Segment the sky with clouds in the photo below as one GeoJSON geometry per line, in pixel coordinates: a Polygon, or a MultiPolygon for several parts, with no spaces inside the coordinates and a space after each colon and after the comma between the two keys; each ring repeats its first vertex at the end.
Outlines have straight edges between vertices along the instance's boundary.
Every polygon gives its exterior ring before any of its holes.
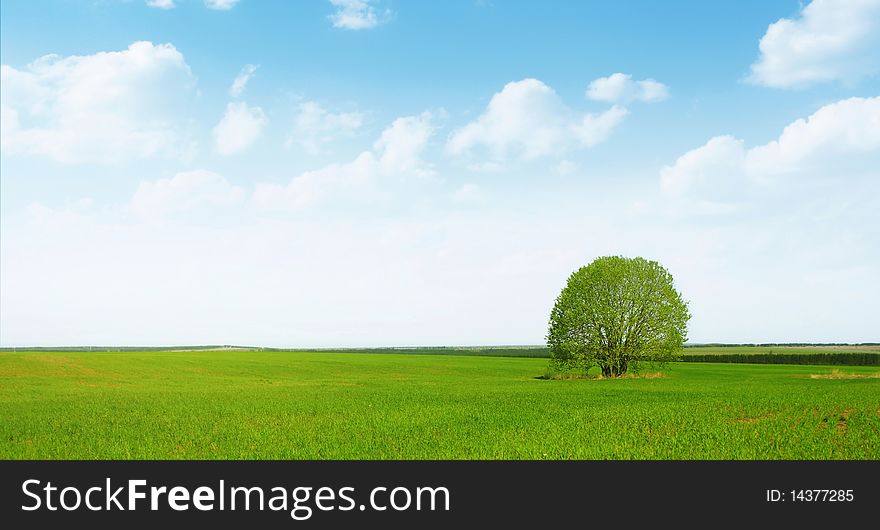
{"type": "Polygon", "coordinates": [[[665,264],[691,308],[690,342],[852,342],[880,340],[880,0],[779,0],[767,2],[570,2],[347,0],[276,2],[249,0],[44,1],[0,3],[0,345],[85,345],[240,344],[291,347],[542,344],[552,303],[571,272],[602,255],[642,256],[665,264]]]}

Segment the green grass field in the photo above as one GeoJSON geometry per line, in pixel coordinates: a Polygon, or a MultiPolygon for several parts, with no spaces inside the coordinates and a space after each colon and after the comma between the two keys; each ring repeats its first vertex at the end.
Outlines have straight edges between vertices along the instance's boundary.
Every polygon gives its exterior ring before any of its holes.
{"type": "Polygon", "coordinates": [[[614,380],[541,380],[548,364],[545,359],[501,357],[254,351],[151,352],[0,352],[0,459],[239,459],[880,459],[880,370],[874,367],[675,363],[663,369],[663,377],[614,380]]]}

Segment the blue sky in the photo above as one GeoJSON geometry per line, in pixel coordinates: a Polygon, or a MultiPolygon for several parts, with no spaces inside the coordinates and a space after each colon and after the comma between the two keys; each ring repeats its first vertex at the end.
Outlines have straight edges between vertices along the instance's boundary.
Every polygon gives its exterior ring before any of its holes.
{"type": "Polygon", "coordinates": [[[666,264],[692,308],[691,342],[872,341],[878,338],[880,250],[875,199],[880,183],[880,1],[728,2],[419,2],[346,0],[301,2],[68,0],[0,3],[3,125],[0,155],[0,344],[119,344],[232,343],[297,346],[541,343],[553,300],[570,272],[603,254],[643,255],[666,264]]]}

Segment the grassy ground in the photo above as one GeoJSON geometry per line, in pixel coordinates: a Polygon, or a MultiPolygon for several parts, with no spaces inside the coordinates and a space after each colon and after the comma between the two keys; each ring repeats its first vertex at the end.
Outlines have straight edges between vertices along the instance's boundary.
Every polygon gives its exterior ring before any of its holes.
{"type": "Polygon", "coordinates": [[[613,380],[543,380],[546,359],[486,357],[294,352],[203,351],[199,352],[54,352],[0,353],[0,458],[112,458],[475,459],[880,459],[880,370],[876,368],[812,366],[680,363],[668,366],[660,377],[613,380]]]}

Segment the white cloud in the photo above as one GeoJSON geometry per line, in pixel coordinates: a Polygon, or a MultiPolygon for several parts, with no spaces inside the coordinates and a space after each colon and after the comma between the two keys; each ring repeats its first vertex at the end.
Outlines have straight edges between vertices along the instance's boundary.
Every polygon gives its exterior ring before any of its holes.
{"type": "Polygon", "coordinates": [[[426,111],[417,116],[402,117],[395,119],[389,128],[385,129],[374,145],[374,150],[379,154],[379,170],[384,174],[406,174],[424,177],[432,175],[434,171],[422,161],[421,156],[434,129],[432,113],[426,111]]]}
{"type": "Polygon", "coordinates": [[[777,139],[765,144],[746,149],[742,140],[729,136],[721,136],[710,139],[706,144],[679,157],[673,165],[661,169],[661,188],[670,193],[721,202],[736,201],[750,186],[771,186],[783,179],[832,181],[869,175],[876,179],[880,165],[880,97],[868,98],[851,98],[823,106],[807,118],[797,120],[786,127],[777,139]]]}
{"type": "Polygon", "coordinates": [[[448,150],[455,155],[460,155],[478,146],[485,146],[494,158],[505,158],[510,150],[520,152],[525,159],[531,159],[559,152],[571,135],[568,125],[568,111],[554,90],[537,79],[527,79],[506,84],[501,91],[493,95],[485,112],[476,120],[453,132],[447,144],[448,150]]]}
{"type": "Polygon", "coordinates": [[[559,162],[555,167],[556,172],[560,175],[569,175],[577,170],[577,164],[569,160],[564,159],[559,162]]]}
{"type": "Polygon", "coordinates": [[[323,108],[318,102],[308,101],[299,104],[298,111],[294,121],[294,127],[287,143],[296,142],[304,147],[310,154],[318,154],[324,146],[342,137],[349,136],[363,124],[364,115],[359,112],[344,112],[332,113],[323,108]]]}
{"type": "Polygon", "coordinates": [[[5,154],[43,156],[65,163],[94,162],[113,162],[157,156],[176,156],[189,147],[181,117],[186,114],[195,80],[182,54],[171,44],[154,45],[149,42],[135,42],[123,51],[98,53],[93,55],[61,57],[52,55],[41,57],[21,70],[5,65],[0,66],[0,101],[2,105],[2,149],[5,154]]]}
{"type": "Polygon", "coordinates": [[[133,212],[142,217],[156,217],[183,212],[191,212],[198,209],[225,207],[240,203],[244,197],[244,191],[239,187],[232,185],[219,174],[201,169],[177,173],[171,178],[161,179],[153,181],[142,181],[132,199],[130,206],[133,212]]]}
{"type": "Polygon", "coordinates": [[[880,70],[880,6],[880,0],[814,0],[804,7],[797,18],[783,18],[770,25],[760,41],[760,56],[752,66],[748,80],[756,84],[778,88],[797,88],[820,82],[837,81],[852,83],[865,76],[877,74],[880,70]]]}
{"type": "MultiPolygon", "coordinates": [[[[204,5],[210,9],[219,10],[228,10],[235,6],[240,0],[204,0],[204,5]]],[[[176,8],[175,0],[146,0],[146,5],[152,7],[166,10],[176,8]]]]}
{"type": "Polygon", "coordinates": [[[486,110],[480,117],[452,133],[447,143],[447,151],[455,156],[465,154],[478,147],[484,147],[492,159],[501,160],[515,154],[525,161],[560,154],[574,147],[590,147],[604,140],[627,113],[626,109],[615,106],[599,114],[587,114],[577,120],[552,88],[536,79],[525,79],[509,83],[493,96],[486,110]]]}
{"type": "Polygon", "coordinates": [[[229,95],[232,97],[239,97],[243,92],[248,82],[254,75],[259,65],[247,64],[242,69],[238,75],[237,75],[229,89],[229,95]]]}
{"type": "Polygon", "coordinates": [[[216,151],[222,155],[236,154],[247,150],[260,136],[268,121],[264,113],[260,107],[250,107],[244,102],[231,102],[227,104],[225,114],[219,123],[213,128],[216,151]]]}
{"type": "Polygon", "coordinates": [[[334,27],[352,30],[371,29],[386,21],[390,16],[390,12],[386,11],[384,15],[380,17],[377,13],[375,8],[371,4],[371,0],[330,0],[330,3],[338,9],[329,17],[334,27]]]}
{"type": "Polygon", "coordinates": [[[205,6],[211,9],[218,10],[228,10],[235,6],[240,0],[204,0],[205,6]]]}
{"type": "Polygon", "coordinates": [[[746,163],[748,173],[758,178],[762,178],[802,171],[814,173],[819,169],[830,172],[829,177],[841,172],[853,172],[857,167],[872,168],[876,172],[880,166],[880,159],[876,156],[880,150],[880,97],[864,98],[855,97],[825,105],[806,119],[799,119],[787,126],[777,140],[755,147],[749,151],[746,163]],[[871,162],[867,163],[858,155],[872,154],[871,162]]]}
{"type": "Polygon", "coordinates": [[[664,191],[677,195],[686,194],[720,200],[740,195],[737,188],[746,184],[744,173],[744,165],[746,152],[742,140],[729,136],[718,136],[710,139],[705,145],[687,152],[678,158],[673,166],[666,166],[661,171],[661,186],[664,191]]]}
{"type": "Polygon", "coordinates": [[[580,124],[573,126],[572,130],[582,146],[587,147],[592,147],[605,140],[629,112],[626,108],[614,104],[611,108],[599,114],[586,114],[580,124]]]}
{"type": "Polygon", "coordinates": [[[467,164],[466,167],[469,171],[480,173],[498,173],[503,171],[506,169],[506,165],[496,160],[486,160],[484,161],[472,162],[467,164]]]}
{"type": "Polygon", "coordinates": [[[460,204],[476,203],[481,202],[484,198],[483,190],[478,185],[471,183],[466,183],[456,189],[453,194],[453,201],[460,204]]]}
{"type": "Polygon", "coordinates": [[[482,210],[464,208],[379,219],[370,215],[267,217],[255,211],[227,226],[208,225],[186,215],[167,223],[40,206],[21,213],[5,212],[0,228],[0,327],[3,344],[203,344],[222,343],[298,347],[382,346],[386,345],[542,343],[551,304],[571,272],[602,255],[639,255],[660,261],[669,269],[692,308],[691,339],[698,342],[845,341],[876,340],[876,316],[880,310],[880,260],[877,253],[875,196],[865,181],[827,202],[843,210],[836,217],[815,219],[823,204],[780,201],[762,215],[735,223],[683,223],[649,209],[644,213],[626,211],[634,199],[628,189],[567,201],[558,197],[532,197],[527,208],[482,210]]]}
{"type": "Polygon", "coordinates": [[[666,99],[669,93],[667,85],[651,79],[633,81],[631,74],[615,73],[609,76],[596,79],[590,83],[585,94],[587,98],[599,101],[626,103],[633,101],[654,102],[666,99]]]}
{"type": "Polygon", "coordinates": [[[372,152],[364,151],[353,161],[340,164],[332,164],[317,170],[307,171],[295,177],[286,185],[258,183],[252,196],[252,203],[258,210],[296,210],[319,201],[329,194],[349,192],[368,189],[377,175],[377,161],[372,152]]]}
{"type": "Polygon", "coordinates": [[[637,83],[640,90],[639,100],[648,102],[659,101],[667,98],[669,94],[668,87],[664,84],[651,79],[645,79],[647,80],[638,81],[637,83]]]}
{"type": "Polygon", "coordinates": [[[174,0],[146,0],[146,4],[147,6],[166,10],[174,8],[175,6],[174,0]]]}
{"type": "Polygon", "coordinates": [[[303,173],[295,177],[286,185],[258,184],[252,198],[254,205],[260,209],[277,210],[298,209],[315,202],[333,192],[369,191],[379,177],[395,176],[402,179],[413,177],[425,177],[433,174],[432,168],[423,161],[421,156],[434,129],[432,112],[425,112],[420,115],[398,118],[385,130],[374,144],[372,151],[364,151],[351,162],[330,165],[320,169],[303,173]]]}

